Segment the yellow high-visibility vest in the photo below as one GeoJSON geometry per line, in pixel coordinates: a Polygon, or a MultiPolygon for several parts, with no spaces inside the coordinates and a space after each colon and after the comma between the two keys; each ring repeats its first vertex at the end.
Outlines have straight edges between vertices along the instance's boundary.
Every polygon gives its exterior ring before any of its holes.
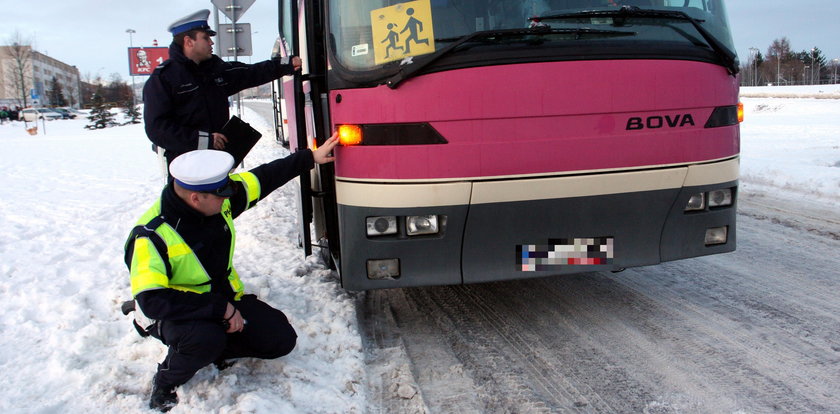
{"type": "MultiPolygon", "coordinates": [[[[133,241],[134,246],[130,263],[130,277],[132,296],[148,290],[169,288],[202,294],[211,291],[211,278],[193,251],[174,228],[160,218],[161,209],[159,200],[141,216],[125,247],[133,241]]],[[[231,238],[228,265],[229,272],[228,277],[231,287],[235,293],[235,300],[239,300],[244,292],[244,287],[232,263],[235,246],[235,230],[232,217],[230,202],[227,198],[222,204],[221,213],[231,232],[231,238]]],[[[260,197],[260,186],[259,181],[254,174],[247,172],[231,175],[230,179],[241,182],[247,194],[247,209],[253,206],[260,197]]]]}

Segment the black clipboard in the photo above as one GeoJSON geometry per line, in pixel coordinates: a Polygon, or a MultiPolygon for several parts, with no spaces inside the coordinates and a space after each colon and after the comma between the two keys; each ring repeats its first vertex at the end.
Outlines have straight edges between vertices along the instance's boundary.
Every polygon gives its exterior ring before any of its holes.
{"type": "Polygon", "coordinates": [[[228,138],[228,142],[225,146],[224,150],[232,155],[235,161],[235,165],[241,164],[245,157],[257,142],[261,138],[262,134],[236,116],[232,116],[230,120],[225,124],[220,132],[228,138]]]}

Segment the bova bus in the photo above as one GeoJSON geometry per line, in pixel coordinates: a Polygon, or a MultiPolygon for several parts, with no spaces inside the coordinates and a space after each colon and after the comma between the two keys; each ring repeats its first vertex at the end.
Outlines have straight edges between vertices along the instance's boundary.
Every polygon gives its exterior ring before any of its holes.
{"type": "Polygon", "coordinates": [[[591,271],[610,271],[735,250],[739,157],[738,64],[722,0],[483,0],[420,0],[405,2],[381,0],[280,0],[281,37],[276,47],[280,55],[300,55],[304,63],[302,74],[280,81],[289,122],[286,132],[292,151],[322,142],[335,129],[342,135],[335,162],[301,177],[301,235],[307,254],[311,252],[310,227],[314,223],[315,244],[328,252],[327,261],[338,270],[344,287],[351,290],[485,282],[591,271]]]}

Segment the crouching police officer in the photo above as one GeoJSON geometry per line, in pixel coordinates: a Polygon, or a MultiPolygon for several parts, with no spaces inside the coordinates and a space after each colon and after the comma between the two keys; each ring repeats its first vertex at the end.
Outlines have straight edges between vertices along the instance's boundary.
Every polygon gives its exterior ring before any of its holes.
{"type": "Polygon", "coordinates": [[[243,285],[232,263],[235,241],[234,219],[283,184],[318,164],[333,161],[330,153],[339,140],[334,135],[315,151],[304,150],[244,172],[229,175],[235,161],[229,153],[215,150],[197,150],[185,153],[173,160],[170,170],[174,180],[163,189],[161,197],[140,219],[130,234],[125,247],[125,259],[130,271],[130,282],[138,313],[152,321],[142,329],[168,346],[168,353],[153,379],[150,407],[166,412],[178,402],[175,388],[187,382],[201,368],[215,362],[219,366],[229,359],[244,357],[272,359],[288,354],[296,345],[296,333],[283,313],[251,295],[245,295],[243,285]]]}

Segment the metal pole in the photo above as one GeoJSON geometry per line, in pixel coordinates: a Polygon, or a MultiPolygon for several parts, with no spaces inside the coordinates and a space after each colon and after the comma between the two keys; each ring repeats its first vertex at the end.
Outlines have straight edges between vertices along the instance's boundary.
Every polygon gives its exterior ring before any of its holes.
{"type": "Polygon", "coordinates": [[[780,64],[781,56],[780,51],[777,50],[777,80],[776,85],[779,86],[780,82],[780,64]]]}
{"type": "Polygon", "coordinates": [[[238,61],[237,39],[236,34],[237,30],[236,29],[236,11],[237,7],[236,4],[236,0],[231,0],[231,3],[229,7],[231,12],[232,19],[231,23],[231,27],[233,32],[233,39],[232,43],[233,47],[233,60],[238,61]]]}
{"type": "MultiPolygon", "coordinates": [[[[132,84],[132,88],[131,92],[132,96],[132,102],[135,107],[136,107],[137,103],[136,101],[136,97],[135,78],[133,74],[131,74],[132,84]]],[[[136,31],[132,29],[128,28],[130,29],[126,29],[126,31],[129,35],[130,39],[130,48],[134,47],[133,46],[133,37],[132,35],[137,32],[136,31]]]]}
{"type": "MultiPolygon", "coordinates": [[[[231,12],[232,19],[231,26],[233,33],[233,39],[232,43],[233,47],[233,55],[234,61],[238,61],[237,29],[236,26],[236,11],[238,7],[236,4],[236,0],[231,0],[230,8],[231,12]]],[[[237,113],[240,118],[242,117],[241,100],[241,92],[237,92],[237,113]]]]}
{"type": "Polygon", "coordinates": [[[816,83],[817,85],[821,84],[820,68],[819,61],[816,61],[816,83]]]}

